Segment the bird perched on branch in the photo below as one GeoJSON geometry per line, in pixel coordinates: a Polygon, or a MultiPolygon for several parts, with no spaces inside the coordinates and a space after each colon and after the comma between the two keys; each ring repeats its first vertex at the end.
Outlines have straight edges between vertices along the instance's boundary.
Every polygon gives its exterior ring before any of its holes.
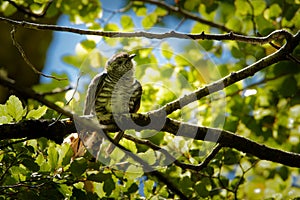
{"type": "MultiPolygon", "coordinates": [[[[133,60],[135,54],[130,54],[123,52],[113,55],[107,62],[105,66],[105,72],[102,73],[95,76],[88,87],[84,110],[84,115],[96,115],[98,119],[100,124],[109,124],[113,121],[111,117],[115,115],[127,113],[133,113],[137,112],[140,106],[141,97],[142,93],[142,87],[140,83],[136,80],[134,75],[135,71],[135,63],[133,60]]],[[[118,134],[117,132],[113,140],[117,144],[121,139],[125,131],[121,130],[118,134]]],[[[114,148],[112,144],[107,148],[106,153],[110,154],[114,148]]]]}

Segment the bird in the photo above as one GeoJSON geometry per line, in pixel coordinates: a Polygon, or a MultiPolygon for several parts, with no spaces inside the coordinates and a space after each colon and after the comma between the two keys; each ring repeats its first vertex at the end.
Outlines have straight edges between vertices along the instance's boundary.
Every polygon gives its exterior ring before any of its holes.
{"type": "MultiPolygon", "coordinates": [[[[96,116],[100,124],[108,125],[113,123],[112,116],[127,113],[135,113],[139,110],[141,101],[142,91],[142,87],[139,81],[134,76],[136,64],[133,59],[136,55],[125,52],[121,52],[112,56],[106,63],[104,72],[98,74],[93,78],[88,87],[83,113],[85,115],[91,115],[96,116]]],[[[122,130],[115,134],[113,139],[114,143],[118,143],[121,139],[125,131],[122,130]]],[[[106,150],[106,154],[109,155],[114,149],[114,145],[110,144],[106,150]]]]}

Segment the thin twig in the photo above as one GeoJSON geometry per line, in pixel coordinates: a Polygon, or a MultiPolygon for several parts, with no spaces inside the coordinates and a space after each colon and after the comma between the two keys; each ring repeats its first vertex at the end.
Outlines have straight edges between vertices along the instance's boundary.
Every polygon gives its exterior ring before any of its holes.
{"type": "Polygon", "coordinates": [[[54,95],[67,92],[68,91],[74,88],[71,86],[67,86],[63,88],[55,88],[54,90],[46,92],[40,93],[38,94],[42,96],[54,95]]]}
{"type": "MultiPolygon", "coordinates": [[[[71,97],[65,105],[68,106],[66,105],[70,105],[69,104],[74,97],[77,91],[78,87],[79,81],[82,75],[82,74],[81,72],[77,79],[74,91],[71,97]]],[[[57,121],[61,119],[62,115],[62,113],[59,114],[59,115],[53,123],[48,126],[51,126],[57,122],[57,121]]]]}
{"type": "Polygon", "coordinates": [[[168,4],[163,1],[151,0],[131,0],[134,2],[141,2],[153,4],[172,12],[179,14],[188,19],[191,19],[200,23],[208,25],[212,27],[217,28],[225,32],[232,32],[234,31],[230,29],[223,25],[218,24],[202,18],[201,17],[183,9],[178,7],[172,6],[168,4]]]}
{"type": "Polygon", "coordinates": [[[217,144],[207,157],[204,160],[204,161],[197,165],[187,164],[188,163],[183,163],[179,161],[174,157],[166,150],[148,140],[145,140],[139,139],[127,134],[124,134],[124,138],[125,138],[134,142],[138,144],[142,144],[147,146],[154,150],[159,151],[165,155],[167,160],[174,161],[174,164],[184,169],[190,169],[196,171],[200,171],[208,165],[208,164],[215,156],[219,151],[222,148],[220,144],[217,144]]]}
{"type": "Polygon", "coordinates": [[[51,78],[59,81],[63,80],[67,80],[67,78],[58,78],[54,76],[44,74],[36,69],[34,66],[29,60],[26,55],[23,49],[19,43],[17,41],[15,37],[16,29],[14,25],[13,28],[11,32],[11,38],[13,42],[13,44],[18,50],[22,57],[26,63],[33,71],[35,73],[39,75],[43,76],[47,78],[51,78]]]}

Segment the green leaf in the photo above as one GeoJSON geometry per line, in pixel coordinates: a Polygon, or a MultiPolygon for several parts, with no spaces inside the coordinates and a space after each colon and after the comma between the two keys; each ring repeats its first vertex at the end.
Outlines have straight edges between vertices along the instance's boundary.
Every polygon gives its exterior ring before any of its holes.
{"type": "Polygon", "coordinates": [[[229,185],[229,179],[228,178],[224,176],[220,176],[220,178],[219,178],[222,183],[223,186],[226,187],[229,185]]]}
{"type": "Polygon", "coordinates": [[[231,52],[232,56],[234,56],[236,58],[240,58],[245,56],[243,52],[238,48],[234,46],[232,46],[231,52]]]}
{"type": "Polygon", "coordinates": [[[87,164],[87,160],[85,158],[81,157],[76,159],[71,163],[70,169],[71,173],[76,177],[78,177],[82,175],[85,171],[86,170],[88,165],[87,164]]]}
{"type": "Polygon", "coordinates": [[[191,11],[195,9],[199,4],[199,0],[188,0],[184,1],[184,8],[187,10],[191,11]]]}
{"type": "Polygon", "coordinates": [[[48,161],[51,168],[51,170],[55,170],[58,166],[57,167],[58,161],[58,152],[54,146],[50,146],[48,149],[48,161]]]}
{"type": "Polygon", "coordinates": [[[107,196],[109,196],[115,188],[115,183],[112,178],[109,178],[104,181],[103,189],[106,193],[107,196]]]}
{"type": "Polygon", "coordinates": [[[224,155],[224,162],[226,165],[230,165],[238,163],[240,159],[240,155],[239,152],[237,152],[233,150],[229,149],[229,151],[228,149],[224,155]]]}
{"type": "Polygon", "coordinates": [[[275,20],[279,15],[280,17],[281,11],[282,13],[281,7],[277,4],[272,4],[264,13],[264,17],[267,19],[271,19],[275,20]]]}
{"type": "Polygon", "coordinates": [[[188,195],[191,195],[193,190],[194,190],[193,185],[193,184],[189,175],[184,175],[181,180],[180,183],[179,183],[183,192],[188,195]]]}
{"type": "Polygon", "coordinates": [[[147,8],[145,7],[134,7],[133,9],[135,12],[137,16],[142,17],[140,16],[145,16],[147,13],[147,8]]]}
{"type": "Polygon", "coordinates": [[[4,105],[0,104],[0,116],[7,115],[8,111],[7,113],[7,105],[6,104],[4,105]]]}
{"type": "Polygon", "coordinates": [[[245,178],[240,176],[236,176],[231,182],[230,184],[232,188],[240,187],[238,186],[242,184],[243,184],[245,180],[245,178]]]}
{"type": "Polygon", "coordinates": [[[112,178],[111,174],[108,174],[100,172],[92,172],[94,173],[89,173],[87,177],[87,180],[95,181],[96,182],[104,182],[105,180],[110,179],[112,178]]]}
{"type": "Polygon", "coordinates": [[[43,162],[45,162],[45,159],[43,154],[41,153],[39,153],[35,160],[35,161],[38,165],[42,165],[43,162]]]}
{"type": "Polygon", "coordinates": [[[0,124],[7,124],[12,122],[14,120],[9,116],[0,116],[0,124]]]}
{"type": "Polygon", "coordinates": [[[243,21],[240,20],[242,19],[237,17],[233,17],[229,19],[226,24],[227,28],[237,31],[242,31],[243,29],[242,30],[243,26],[243,21]]]}
{"type": "Polygon", "coordinates": [[[106,31],[119,31],[119,28],[117,24],[110,23],[108,24],[104,27],[105,32],[106,31]]]}
{"type": "Polygon", "coordinates": [[[22,164],[26,167],[33,172],[39,171],[40,170],[40,166],[35,162],[34,161],[33,159],[24,159],[23,161],[22,159],[22,164]]]}
{"type": "Polygon", "coordinates": [[[202,40],[198,42],[206,51],[210,51],[214,46],[214,42],[209,40],[202,40]]]}
{"type": "Polygon", "coordinates": [[[152,180],[147,180],[145,181],[144,182],[144,192],[145,196],[147,199],[150,198],[151,195],[153,195],[153,189],[155,182],[152,180]]]}
{"type": "Polygon", "coordinates": [[[290,175],[289,169],[285,166],[282,166],[276,169],[276,170],[278,174],[279,174],[282,179],[282,180],[286,181],[290,175]]]}
{"type": "Polygon", "coordinates": [[[139,188],[137,184],[135,183],[131,184],[131,185],[127,190],[127,191],[129,194],[134,193],[137,191],[138,191],[139,188]]]}
{"type": "Polygon", "coordinates": [[[199,182],[197,183],[196,183],[195,187],[195,191],[197,192],[200,197],[208,197],[209,193],[209,191],[208,191],[206,186],[207,184],[203,182],[199,182]]]}
{"type": "Polygon", "coordinates": [[[66,199],[70,199],[70,198],[72,195],[72,187],[65,184],[59,184],[58,186],[58,190],[66,199]]]}
{"type": "Polygon", "coordinates": [[[242,15],[248,15],[246,14],[251,13],[251,9],[250,5],[247,1],[241,0],[238,0],[234,1],[234,2],[236,9],[236,13],[242,15]]]}
{"type": "Polygon", "coordinates": [[[179,66],[189,66],[192,64],[189,62],[188,61],[183,55],[176,55],[175,57],[175,61],[178,67],[179,66]]]}
{"type": "Polygon", "coordinates": [[[161,47],[161,52],[163,56],[169,60],[172,58],[173,54],[173,50],[169,44],[170,43],[164,42],[162,42],[161,47]]]}
{"type": "Polygon", "coordinates": [[[137,153],[137,150],[135,142],[134,142],[130,140],[124,139],[120,141],[120,144],[127,149],[133,153],[137,153]]]}
{"type": "Polygon", "coordinates": [[[293,77],[295,76],[289,76],[285,78],[279,83],[278,84],[278,90],[280,94],[284,97],[293,97],[296,93],[298,89],[297,84],[297,80],[293,77]]]}
{"type": "Polygon", "coordinates": [[[148,29],[154,26],[157,21],[157,15],[153,13],[149,14],[151,15],[148,15],[142,19],[142,24],[143,28],[148,29]]]}
{"type": "Polygon", "coordinates": [[[23,109],[23,107],[21,101],[16,96],[12,95],[13,96],[10,96],[6,103],[7,107],[7,111],[10,116],[17,122],[20,121],[25,114],[26,113],[26,109],[23,109]]]}
{"type": "Polygon", "coordinates": [[[65,166],[71,162],[71,159],[74,154],[73,150],[71,149],[69,144],[62,144],[62,148],[61,152],[59,156],[59,164],[60,162],[62,166],[65,166]]]}
{"type": "Polygon", "coordinates": [[[134,24],[132,18],[130,16],[126,15],[122,15],[121,18],[121,22],[120,20],[121,26],[122,26],[124,30],[130,30],[128,29],[132,30],[134,28],[134,24]]]}
{"type": "Polygon", "coordinates": [[[157,7],[154,12],[159,16],[164,16],[168,14],[168,11],[162,8],[158,7],[157,7]]]}
{"type": "Polygon", "coordinates": [[[82,48],[83,47],[87,50],[94,50],[92,49],[96,48],[96,44],[95,41],[91,40],[85,40],[81,41],[82,48]]]}
{"type": "Polygon", "coordinates": [[[7,105],[1,105],[0,103],[0,124],[5,124],[9,123],[13,121],[13,119],[9,114],[8,116],[7,105]]]}
{"type": "Polygon", "coordinates": [[[204,32],[209,32],[210,28],[209,26],[202,23],[196,22],[194,26],[192,27],[191,32],[192,33],[198,34],[204,32]]]}
{"type": "Polygon", "coordinates": [[[82,58],[81,60],[78,56],[70,55],[66,55],[64,56],[63,56],[62,60],[67,64],[72,65],[76,67],[77,67],[81,66],[82,62],[82,58]]]}
{"type": "Polygon", "coordinates": [[[275,30],[275,28],[273,24],[264,17],[262,16],[264,15],[257,15],[259,16],[255,16],[257,17],[255,18],[258,29],[258,32],[262,35],[267,35],[271,32],[275,30]]]}
{"type": "MultiPolygon", "coordinates": [[[[7,4],[7,5],[4,9],[3,11],[1,8],[1,12],[3,12],[4,16],[9,16],[13,14],[17,11],[16,7],[15,7],[11,4],[7,4]]],[[[2,3],[3,5],[3,2],[2,3]]]]}
{"type": "Polygon", "coordinates": [[[155,152],[151,149],[148,150],[144,153],[140,153],[138,154],[139,156],[140,157],[150,165],[151,165],[155,164],[156,160],[157,160],[155,152]]]}
{"type": "Polygon", "coordinates": [[[42,106],[36,109],[30,110],[27,115],[26,118],[27,119],[39,119],[46,113],[47,109],[47,107],[46,106],[42,106]]]}
{"type": "Polygon", "coordinates": [[[265,10],[266,6],[267,6],[265,1],[251,1],[251,3],[254,9],[254,15],[256,16],[261,15],[264,10],[265,10]]]}

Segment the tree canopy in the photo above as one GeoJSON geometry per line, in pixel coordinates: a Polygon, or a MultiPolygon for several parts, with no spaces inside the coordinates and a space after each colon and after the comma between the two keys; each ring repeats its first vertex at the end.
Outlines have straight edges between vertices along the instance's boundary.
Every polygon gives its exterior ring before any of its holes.
{"type": "Polygon", "coordinates": [[[300,198],[300,139],[300,3],[296,0],[238,0],[234,1],[172,0],[128,0],[124,1],[86,0],[78,1],[42,0],[24,1],[2,0],[0,4],[0,24],[4,42],[1,46],[0,79],[1,93],[0,117],[0,198],[5,199],[110,199],[296,199],[300,198]],[[138,113],[122,116],[121,124],[104,127],[108,143],[112,142],[113,134],[120,129],[125,130],[125,135],[109,157],[101,151],[94,152],[89,148],[83,155],[75,156],[78,139],[75,133],[89,129],[97,138],[103,131],[82,114],[87,86],[95,75],[102,72],[108,58],[120,50],[136,54],[136,77],[143,86],[142,102],[138,113]],[[74,46],[74,54],[62,55],[63,67],[66,73],[58,73],[54,67],[52,75],[42,72],[44,60],[53,32],[86,37],[74,46]],[[31,75],[21,74],[23,69],[47,80],[36,84],[31,75]],[[70,26],[61,26],[57,19],[67,16],[70,26]],[[69,73],[70,67],[79,73],[69,73]]]}

